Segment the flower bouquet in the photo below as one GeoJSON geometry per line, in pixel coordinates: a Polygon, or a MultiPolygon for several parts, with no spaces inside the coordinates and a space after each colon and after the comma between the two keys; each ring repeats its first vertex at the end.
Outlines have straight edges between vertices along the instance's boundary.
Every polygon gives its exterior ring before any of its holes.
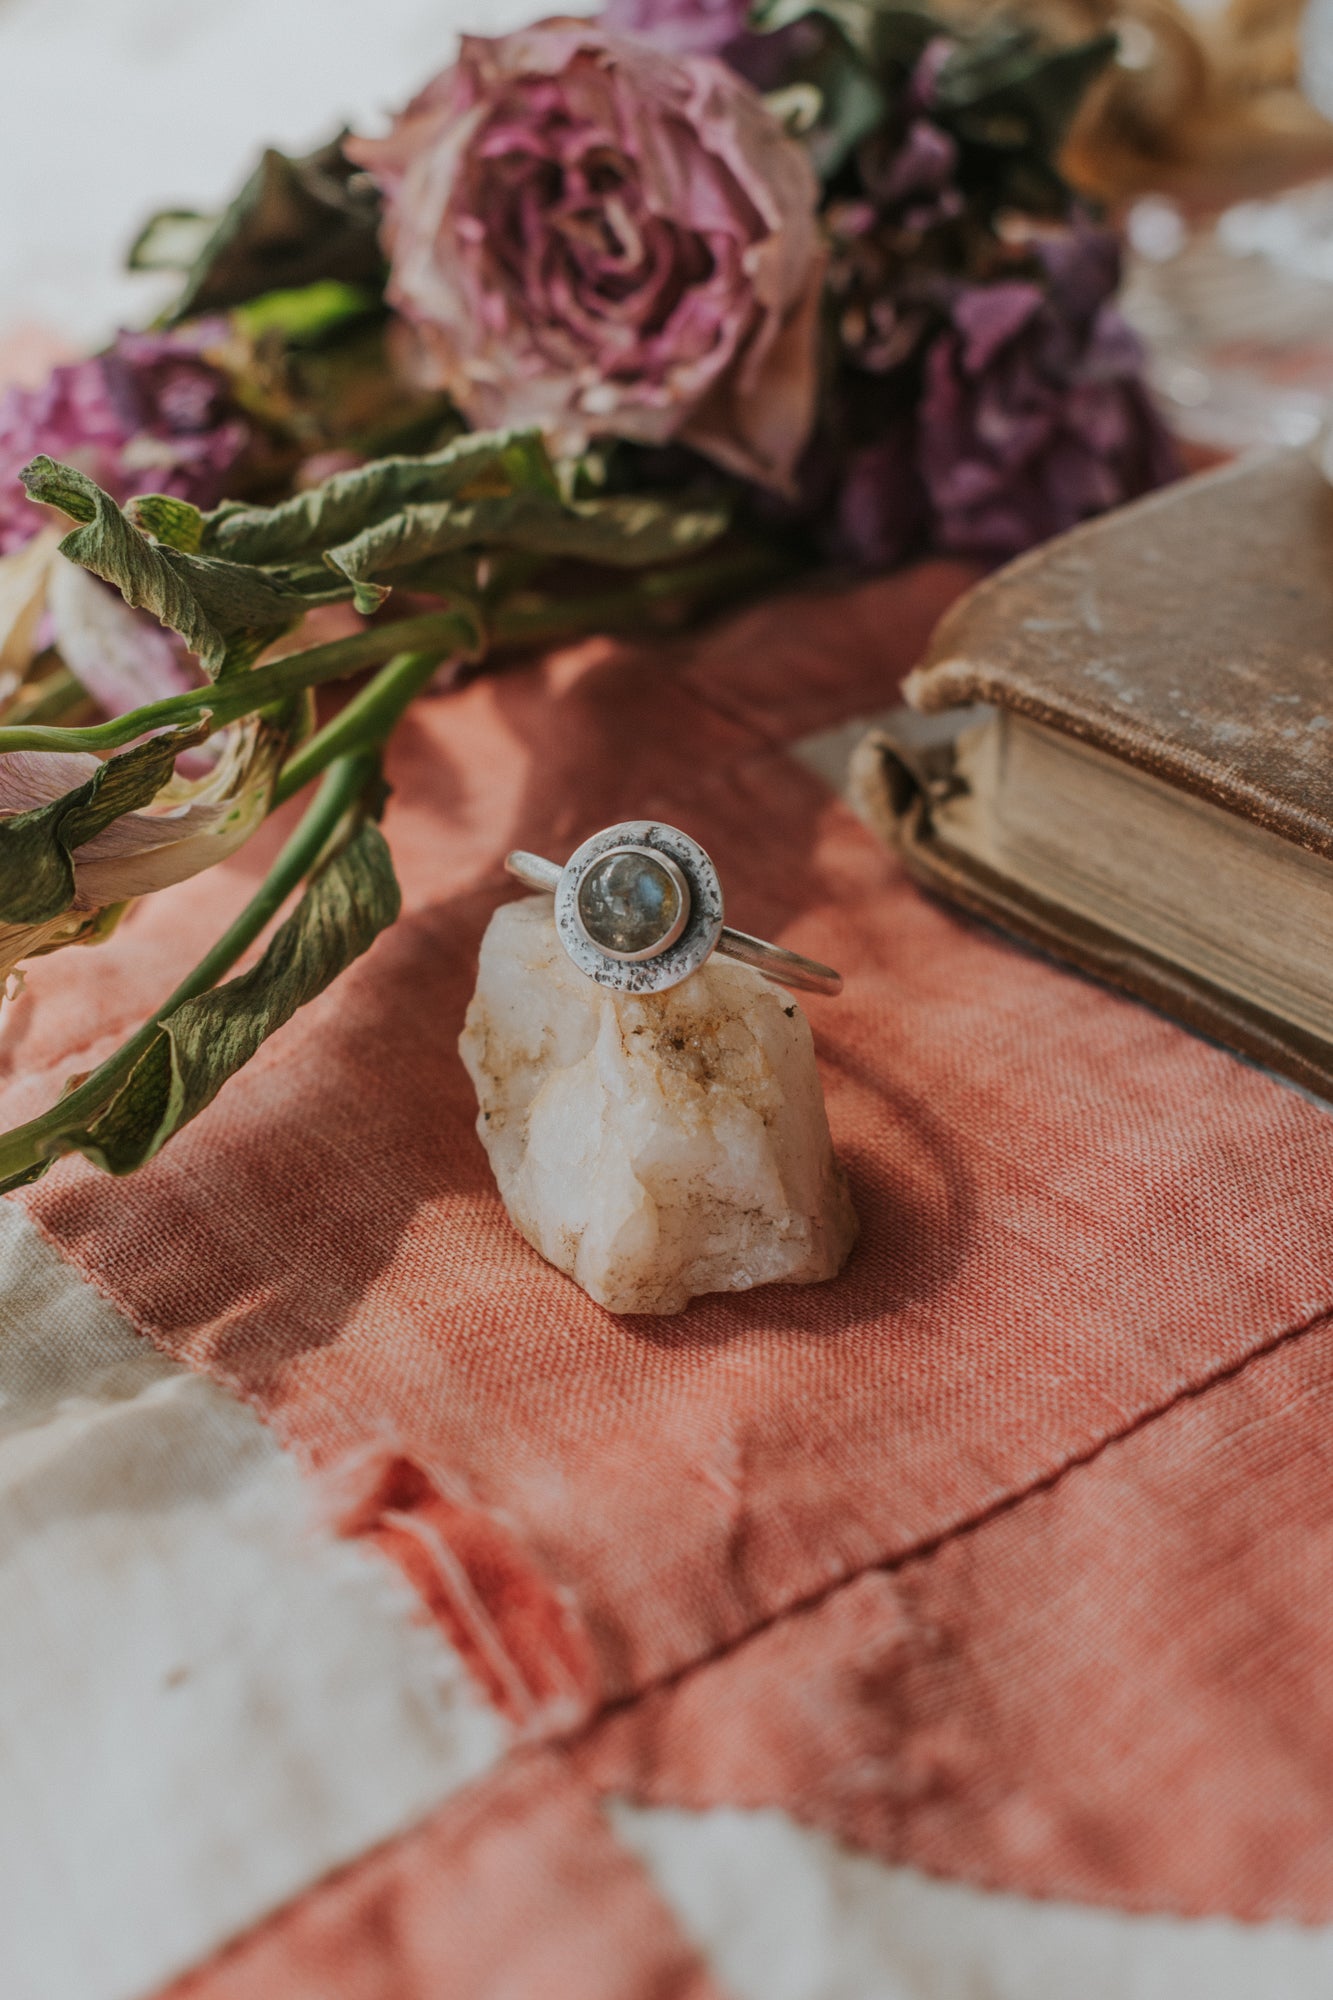
{"type": "Polygon", "coordinates": [[[159,214],[133,245],[136,268],[179,273],[176,302],[156,323],[0,402],[0,977],[37,954],[105,937],[136,898],[202,873],[316,779],[320,784],[252,901],[140,1030],[42,1115],[0,1138],[0,1187],[19,1186],[74,1149],[115,1174],[136,1169],[203,1108],[263,1041],[394,921],[399,899],[381,817],[383,745],[409,703],[515,647],[588,630],[649,630],[820,563],[889,565],[934,548],[999,559],[1169,477],[1173,454],[1141,384],[1139,351],[1115,309],[1119,245],[1060,176],[1060,147],[1081,98],[1115,50],[1111,36],[1059,47],[1004,23],[968,33],[872,0],[612,0],[598,21],[553,19],[501,38],[472,37],[379,138],[346,135],[300,160],[269,151],[224,215],[159,214]],[[319,719],[314,691],[352,680],[351,696],[319,719]],[[248,971],[227,976],[296,898],[248,971]]]}

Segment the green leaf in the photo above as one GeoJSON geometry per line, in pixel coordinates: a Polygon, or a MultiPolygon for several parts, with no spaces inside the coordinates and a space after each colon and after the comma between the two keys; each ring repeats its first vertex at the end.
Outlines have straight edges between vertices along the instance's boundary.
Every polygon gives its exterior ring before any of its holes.
{"type": "Polygon", "coordinates": [[[1018,115],[1026,126],[1028,141],[1050,151],[1058,148],[1089,85],[1114,55],[1118,38],[1109,31],[1074,45],[1052,46],[1043,42],[1032,30],[1010,29],[958,45],[935,81],[939,101],[948,112],[980,118],[1018,115]]]}
{"type": "Polygon", "coordinates": [[[1028,29],[1007,29],[959,44],[936,79],[940,120],[962,145],[961,176],[984,192],[989,208],[1009,206],[1039,213],[1061,214],[1069,197],[1056,163],[1072,121],[1090,85],[1114,56],[1118,39],[1110,31],[1075,45],[1052,47],[1028,29]]]}
{"type": "Polygon", "coordinates": [[[259,962],[248,972],[180,1006],[159,1025],[157,1034],[105,1109],[84,1128],[61,1135],[61,1150],[76,1149],[113,1174],[127,1174],[150,1159],[172,1135],[200,1113],[276,1030],[343,972],[399,914],[400,895],[387,845],[377,827],[365,821],[312,878],[297,908],[274,935],[259,962]]]}
{"type": "Polygon", "coordinates": [[[804,21],[804,35],[789,53],[782,79],[784,91],[813,90],[818,100],[817,116],[802,136],[816,171],[824,181],[834,177],[858,145],[887,122],[894,99],[928,41],[942,29],[927,16],[897,8],[878,8],[866,0],[821,0],[813,8],[807,0],[775,0],[762,12],[757,26],[766,33],[804,21]]]}
{"type": "Polygon", "coordinates": [[[781,97],[798,105],[805,122],[801,135],[817,174],[825,181],[835,176],[855,148],[883,124],[889,113],[889,97],[868,60],[850,36],[840,18],[823,9],[808,14],[799,6],[783,10],[794,18],[806,17],[810,28],[800,52],[786,67],[781,97]],[[796,94],[812,93],[815,100],[813,118],[796,94]]]}
{"type": "Polygon", "coordinates": [[[379,298],[364,286],[355,286],[339,280],[325,279],[299,288],[275,290],[234,309],[233,319],[242,334],[253,343],[276,336],[288,347],[313,347],[327,341],[350,326],[382,312],[379,298]]]}
{"type": "Polygon", "coordinates": [[[171,316],[174,321],[243,303],[280,290],[292,291],[325,279],[368,288],[377,298],[383,289],[385,263],[378,239],[379,201],[373,183],[344,157],[340,137],[297,159],[270,148],[221,217],[207,219],[171,211],[150,220],[129,254],[133,268],[186,267],[189,273],[171,316]]]}
{"type": "Polygon", "coordinates": [[[766,33],[802,21],[824,34],[809,33],[783,84],[808,83],[819,91],[824,105],[807,142],[817,169],[826,179],[838,171],[856,145],[889,120],[919,59],[931,41],[945,35],[955,45],[937,79],[932,117],[955,138],[961,147],[960,178],[977,205],[988,214],[1006,206],[1047,214],[1064,213],[1069,195],[1057,168],[1058,155],[1083,95],[1114,52],[1117,38],[1108,32],[1074,45],[1056,45],[1027,27],[981,25],[970,29],[891,0],[771,0],[759,12],[757,25],[766,33]]]}
{"type": "Polygon", "coordinates": [[[0,924],[41,925],[63,914],[73,904],[75,893],[74,852],[122,816],[148,804],[171,776],[177,755],[207,735],[207,725],[197,725],[154,737],[102,763],[86,782],[48,804],[0,819],[0,924]]]}
{"type": "MultiPolygon", "coordinates": [[[[104,491],[84,473],[42,455],[26,466],[20,476],[31,498],[58,508],[82,524],[60,542],[61,553],[117,587],[130,606],[145,609],[184,639],[211,678],[247,665],[269,644],[297,623],[313,600],[257,568],[192,554],[178,546],[149,541],[104,491]]],[[[189,516],[183,503],[167,503],[176,542],[188,538],[189,516]]],[[[167,525],[167,509],[139,502],[138,516],[167,525]]]]}

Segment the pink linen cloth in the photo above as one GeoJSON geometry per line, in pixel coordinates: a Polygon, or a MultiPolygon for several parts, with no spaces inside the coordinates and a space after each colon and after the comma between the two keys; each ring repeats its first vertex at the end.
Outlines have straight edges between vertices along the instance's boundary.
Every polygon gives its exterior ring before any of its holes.
{"type": "MultiPolygon", "coordinates": [[[[638,646],[593,641],[417,705],[393,745],[387,831],[405,891],[402,923],[267,1048],[145,1173],[120,1183],[68,1162],[22,1198],[44,1234],[157,1344],[249,1401],[303,1465],[344,1527],[398,1560],[518,1735],[508,1761],[420,1829],[299,1900],[186,1983],[199,1996],[704,1996],[711,1976],[589,1814],[599,1794],[683,1805],[772,1805],[867,1852],[970,1883],[1124,1909],[1326,1922],[1333,1913],[1333,1397],[1333,1126],[1324,1110],[1152,1013],[1032,956],[919,896],[877,841],[789,753],[798,738],[884,707],[965,573],[939,563],[853,590],[770,600],[693,639],[638,646]],[[837,1148],[849,1169],[863,1240],[835,1283],[702,1300],[674,1320],[614,1319],[538,1259],[509,1226],[489,1176],[455,1043],[509,846],[562,856],[604,823],[646,814],[685,826],[717,859],[733,922],[843,968],[844,997],[809,1003],[837,1148]],[[539,1983],[523,1971],[524,1923],[553,1940],[539,1983]]],[[[220,871],[143,905],[107,946],[37,963],[0,1046],[6,1121],[32,1113],[136,1024],[251,890],[280,832],[271,826],[220,871]]]]}

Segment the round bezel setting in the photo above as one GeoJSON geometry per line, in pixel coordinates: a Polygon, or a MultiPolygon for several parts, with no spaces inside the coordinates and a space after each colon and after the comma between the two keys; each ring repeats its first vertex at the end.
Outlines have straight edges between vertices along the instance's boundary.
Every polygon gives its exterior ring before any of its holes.
{"type": "Polygon", "coordinates": [[[586,974],[612,990],[644,993],[666,990],[682,981],[706,961],[716,946],[723,927],[723,900],[717,873],[706,851],[683,832],[659,822],[635,821],[607,828],[579,847],[563,869],[555,893],[555,919],[560,940],[573,962],[586,974]],[[618,953],[597,943],[588,933],[580,906],[580,893],[587,878],[601,863],[623,853],[638,854],[661,865],[680,892],[681,907],[669,931],[648,949],[632,953],[618,953]]]}
{"type": "Polygon", "coordinates": [[[690,885],[684,873],[670,856],[642,845],[623,845],[609,850],[583,870],[575,900],[576,919],[583,936],[593,948],[618,961],[628,963],[642,962],[658,957],[680,938],[688,923],[692,901],[690,885]],[[590,923],[586,905],[590,886],[607,865],[623,858],[635,858],[665,876],[675,894],[676,906],[674,919],[648,944],[636,950],[618,949],[596,935],[590,923]]]}

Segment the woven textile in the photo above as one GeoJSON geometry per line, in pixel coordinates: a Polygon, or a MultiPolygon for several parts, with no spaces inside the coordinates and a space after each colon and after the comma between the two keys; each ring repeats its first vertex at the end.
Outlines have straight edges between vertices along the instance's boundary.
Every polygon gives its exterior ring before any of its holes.
{"type": "MultiPolygon", "coordinates": [[[[893,1996],[1327,1992],[1333,1971],[1333,1505],[1333,1127],[1326,1112],[1161,1019],[932,906],[790,750],[803,737],[883,707],[965,574],[942,563],[852,591],[768,602],[689,642],[584,645],[419,704],[394,744],[387,829],[405,891],[405,917],[141,1176],[115,1183],[68,1162],[22,1199],[40,1231],[159,1350],[249,1404],[301,1468],[325,1520],[372,1562],[395,1564],[506,1730],[507,1752],[417,1828],[280,1905],[186,1977],[180,1993],[369,2000],[893,1996]],[[810,1004],[836,1146],[849,1169],[863,1241],[835,1284],[699,1301],[676,1320],[613,1319],[539,1261],[508,1225],[488,1176],[455,1043],[509,846],[561,855],[602,824],[648,814],[685,826],[718,860],[731,921],[844,969],[844,997],[810,1004]],[[801,1908],[800,1948],[762,1954],[801,1908]]],[[[252,888],[282,830],[272,826],[216,875],[145,904],[106,947],[37,964],[0,1044],[7,1121],[31,1111],[116,1043],[252,888]]]]}

